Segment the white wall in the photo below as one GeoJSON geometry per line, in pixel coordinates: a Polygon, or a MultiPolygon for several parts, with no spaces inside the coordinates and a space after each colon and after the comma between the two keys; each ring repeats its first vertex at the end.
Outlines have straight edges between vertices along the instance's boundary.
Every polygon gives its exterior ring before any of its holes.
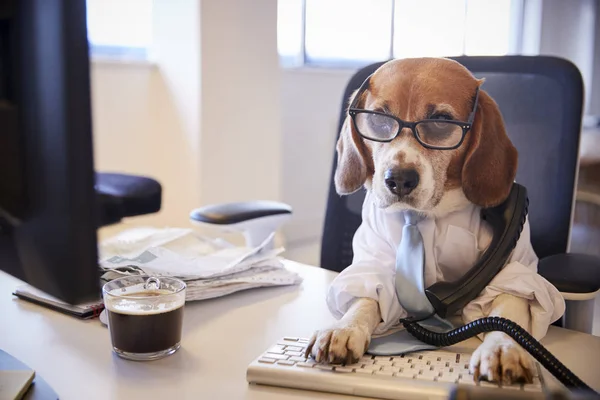
{"type": "Polygon", "coordinates": [[[594,68],[596,74],[600,74],[600,67],[594,64],[594,52],[596,33],[595,24],[598,5],[598,0],[544,0],[541,9],[542,14],[540,30],[539,54],[559,56],[570,60],[578,67],[583,77],[585,90],[585,112],[588,113],[591,99],[592,80],[600,77],[594,77],[594,68]]]}
{"type": "Polygon", "coordinates": [[[299,69],[284,71],[281,89],[282,96],[281,100],[283,135],[283,201],[293,206],[295,218],[284,229],[286,238],[290,243],[303,242],[320,239],[335,145],[340,108],[345,87],[354,71],[348,70],[337,70],[299,69]]]}
{"type": "Polygon", "coordinates": [[[154,0],[154,42],[153,51],[154,65],[92,62],[91,74],[92,84],[92,108],[96,171],[113,171],[151,176],[163,184],[163,206],[159,214],[131,219],[134,224],[171,225],[181,225],[187,223],[189,211],[198,204],[199,198],[198,184],[200,172],[198,166],[200,133],[199,128],[200,71],[199,60],[200,39],[199,34],[199,8],[196,0],[154,0]]]}
{"type": "Polygon", "coordinates": [[[114,171],[151,176],[164,183],[163,206],[161,212],[153,216],[136,219],[137,223],[150,223],[157,226],[170,225],[179,225],[187,220],[187,210],[194,206],[197,198],[194,182],[194,152],[182,120],[181,111],[177,106],[171,89],[165,81],[164,76],[157,68],[100,63],[91,63],[94,142],[95,148],[95,164],[98,171],[114,171]]]}
{"type": "Polygon", "coordinates": [[[280,72],[277,48],[277,0],[272,0],[203,0],[201,10],[201,144],[200,169],[202,173],[200,199],[202,204],[266,198],[272,200],[281,200],[281,151],[280,72]]]}

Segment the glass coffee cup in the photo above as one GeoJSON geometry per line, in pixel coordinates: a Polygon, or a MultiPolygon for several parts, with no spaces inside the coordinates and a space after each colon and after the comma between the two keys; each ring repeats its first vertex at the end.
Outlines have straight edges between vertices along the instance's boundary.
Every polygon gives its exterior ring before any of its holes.
{"type": "Polygon", "coordinates": [[[108,324],[113,350],[119,356],[125,359],[140,361],[156,360],[165,357],[174,353],[180,348],[182,327],[186,290],[186,284],[181,280],[166,277],[128,276],[106,283],[103,287],[103,299],[108,318],[108,324]]]}

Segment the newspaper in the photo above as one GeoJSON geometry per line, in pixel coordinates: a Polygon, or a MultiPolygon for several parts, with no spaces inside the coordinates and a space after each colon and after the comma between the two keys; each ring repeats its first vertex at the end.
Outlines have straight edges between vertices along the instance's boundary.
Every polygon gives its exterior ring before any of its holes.
{"type": "Polygon", "coordinates": [[[241,290],[269,286],[295,285],[301,283],[301,278],[296,274],[287,270],[279,257],[284,248],[266,249],[273,241],[274,233],[256,248],[237,247],[225,241],[202,236],[190,229],[173,229],[135,228],[107,240],[100,244],[100,267],[104,272],[103,279],[109,280],[128,275],[147,275],[175,277],[186,281],[187,287],[186,301],[199,300],[227,295],[241,290]]]}

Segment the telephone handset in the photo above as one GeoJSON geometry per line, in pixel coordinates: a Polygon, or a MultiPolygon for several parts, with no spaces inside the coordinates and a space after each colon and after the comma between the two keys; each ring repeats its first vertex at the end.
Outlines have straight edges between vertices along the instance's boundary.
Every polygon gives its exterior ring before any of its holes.
{"type": "Polygon", "coordinates": [[[514,182],[507,199],[498,206],[481,210],[481,218],[491,225],[493,232],[493,238],[488,248],[476,264],[462,277],[458,280],[453,282],[438,282],[426,289],[426,295],[439,316],[445,318],[456,313],[478,296],[481,292],[504,266],[514,249],[522,231],[526,219],[528,207],[527,191],[525,187],[514,182]]]}

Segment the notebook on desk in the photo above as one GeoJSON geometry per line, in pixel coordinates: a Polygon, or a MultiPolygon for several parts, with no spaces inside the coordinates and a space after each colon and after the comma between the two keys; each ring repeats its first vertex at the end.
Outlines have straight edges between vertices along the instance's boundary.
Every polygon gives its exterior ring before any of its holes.
{"type": "Polygon", "coordinates": [[[31,385],[35,376],[35,372],[32,370],[0,370],[0,400],[21,400],[31,385]]]}
{"type": "Polygon", "coordinates": [[[83,319],[86,319],[98,317],[104,307],[102,299],[99,299],[95,301],[75,305],[71,305],[63,301],[45,293],[29,285],[24,285],[17,288],[13,294],[19,298],[72,316],[83,319]]]}

